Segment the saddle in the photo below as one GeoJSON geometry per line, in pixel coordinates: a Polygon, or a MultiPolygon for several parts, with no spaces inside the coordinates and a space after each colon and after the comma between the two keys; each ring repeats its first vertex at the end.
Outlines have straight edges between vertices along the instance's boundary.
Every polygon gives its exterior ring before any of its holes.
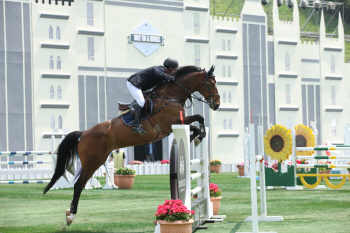
{"type": "MultiPolygon", "coordinates": [[[[149,97],[145,97],[145,105],[142,112],[142,118],[141,116],[142,121],[144,120],[148,120],[157,134],[155,138],[152,141],[153,143],[165,137],[169,136],[171,132],[167,133],[162,130],[157,122],[151,114],[153,109],[153,103],[149,97]]],[[[133,126],[134,122],[134,117],[132,116],[133,112],[132,113],[129,107],[129,105],[132,103],[128,104],[118,102],[118,109],[123,112],[119,112],[119,116],[120,116],[124,124],[128,126],[133,126]]]]}
{"type": "MultiPolygon", "coordinates": [[[[129,104],[130,106],[135,100],[132,102],[127,104],[125,103],[118,102],[118,108],[121,112],[118,113],[119,116],[121,116],[129,112],[130,112],[129,104]]],[[[149,97],[145,97],[145,103],[144,107],[142,111],[142,115],[147,113],[151,109],[149,109],[151,105],[151,101],[149,97]]],[[[131,114],[132,116],[132,113],[131,114]]]]}

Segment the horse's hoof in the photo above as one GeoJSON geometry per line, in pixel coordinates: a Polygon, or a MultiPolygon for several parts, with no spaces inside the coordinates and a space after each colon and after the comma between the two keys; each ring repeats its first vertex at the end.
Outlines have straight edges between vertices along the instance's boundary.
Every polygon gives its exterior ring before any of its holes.
{"type": "Polygon", "coordinates": [[[196,147],[202,142],[196,137],[195,139],[194,139],[195,148],[196,147]]]}
{"type": "Polygon", "coordinates": [[[73,221],[67,217],[66,219],[67,225],[68,226],[70,226],[73,221]]]}
{"type": "Polygon", "coordinates": [[[70,216],[70,209],[67,209],[66,212],[66,216],[70,216]]]}
{"type": "Polygon", "coordinates": [[[71,214],[71,215],[66,217],[67,226],[70,226],[74,220],[75,214],[71,214]]]}

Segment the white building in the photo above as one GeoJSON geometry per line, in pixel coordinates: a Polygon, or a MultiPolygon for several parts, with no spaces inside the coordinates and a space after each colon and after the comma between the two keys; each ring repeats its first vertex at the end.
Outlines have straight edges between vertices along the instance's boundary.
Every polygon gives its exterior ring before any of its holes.
{"type": "MultiPolygon", "coordinates": [[[[162,64],[164,59],[171,56],[179,60],[180,65],[195,65],[208,69],[213,64],[217,65],[215,72],[221,97],[221,108],[215,113],[205,105],[196,101],[194,107],[188,110],[187,115],[202,114],[211,130],[210,140],[212,157],[227,162],[243,162],[243,134],[250,120],[250,109],[252,109],[252,120],[255,125],[261,124],[265,130],[272,124],[278,123],[289,127],[301,123],[318,128],[318,143],[330,142],[343,143],[342,131],[349,120],[350,112],[346,104],[350,96],[349,73],[350,65],[344,62],[344,29],[339,15],[338,39],[326,39],[324,19],[321,20],[319,43],[302,43],[300,39],[299,12],[295,4],[292,22],[279,21],[277,4],[274,0],[274,35],[267,35],[267,18],[259,0],[246,0],[240,19],[210,17],[210,1],[196,0],[162,1],[81,0],[72,2],[70,7],[67,1],[50,1],[21,1],[1,0],[0,8],[0,150],[50,150],[50,135],[57,135],[57,143],[65,132],[87,129],[100,122],[117,117],[117,102],[132,101],[126,86],[126,78],[143,68],[162,64]]],[[[167,159],[168,139],[162,139],[163,157],[167,159]]],[[[132,159],[134,149],[129,147],[128,152],[132,159]]]]}

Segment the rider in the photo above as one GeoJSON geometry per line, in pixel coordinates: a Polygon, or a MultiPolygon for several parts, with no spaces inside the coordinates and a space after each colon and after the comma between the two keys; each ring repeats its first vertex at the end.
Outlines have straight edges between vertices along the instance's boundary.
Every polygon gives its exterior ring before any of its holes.
{"type": "Polygon", "coordinates": [[[135,101],[128,107],[134,112],[135,122],[133,129],[133,133],[137,133],[141,135],[145,134],[147,132],[141,128],[141,111],[144,106],[145,102],[142,92],[147,90],[151,88],[161,82],[170,81],[175,81],[175,77],[170,75],[173,75],[178,67],[178,61],[173,58],[168,58],[164,61],[163,66],[153,66],[138,72],[129,77],[127,81],[127,86],[135,101]]]}

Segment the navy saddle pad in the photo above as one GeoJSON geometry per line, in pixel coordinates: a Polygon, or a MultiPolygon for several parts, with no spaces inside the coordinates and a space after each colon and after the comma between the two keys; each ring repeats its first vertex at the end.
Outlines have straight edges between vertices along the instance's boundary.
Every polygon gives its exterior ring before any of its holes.
{"type": "MultiPolygon", "coordinates": [[[[128,126],[133,126],[135,122],[135,120],[134,115],[131,115],[131,111],[129,111],[129,112],[121,116],[122,119],[125,125],[126,124],[128,126]]],[[[150,102],[150,107],[148,109],[147,113],[142,112],[142,120],[144,120],[148,117],[147,116],[151,114],[153,109],[153,101],[150,99],[149,98],[150,102]]]]}

